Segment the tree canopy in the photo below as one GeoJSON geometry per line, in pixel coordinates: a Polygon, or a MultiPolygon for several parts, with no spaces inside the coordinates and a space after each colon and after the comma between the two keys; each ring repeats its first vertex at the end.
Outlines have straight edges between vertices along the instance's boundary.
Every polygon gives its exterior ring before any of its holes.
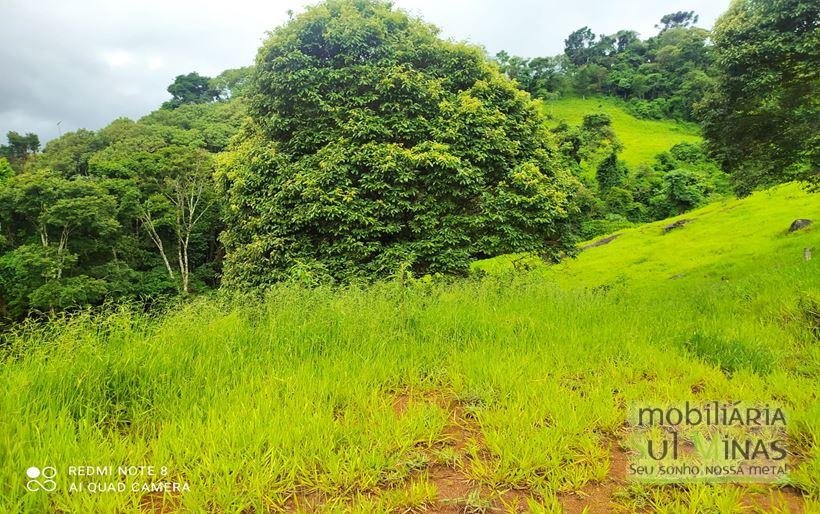
{"type": "Polygon", "coordinates": [[[517,81],[520,86],[535,96],[542,98],[563,95],[593,95],[600,94],[616,96],[626,100],[632,113],[640,117],[694,120],[694,105],[700,101],[712,82],[711,73],[712,58],[708,31],[694,26],[699,17],[692,11],[682,11],[663,16],[659,25],[659,33],[643,41],[634,30],[623,29],[611,34],[596,34],[588,27],[583,27],[571,33],[565,40],[565,49],[563,55],[525,59],[502,52],[496,55],[496,59],[506,74],[517,81]]]}
{"type": "Polygon", "coordinates": [[[172,96],[171,100],[165,102],[164,107],[169,108],[174,108],[188,104],[198,104],[212,102],[220,98],[220,90],[212,85],[212,79],[208,77],[202,76],[195,72],[192,72],[185,75],[178,75],[173,83],[168,86],[167,90],[172,96]]]}
{"type": "Polygon", "coordinates": [[[7,145],[0,145],[0,158],[5,158],[10,165],[14,168],[20,169],[28,158],[38,152],[40,148],[40,142],[39,138],[36,134],[30,133],[22,135],[15,131],[9,131],[6,136],[7,140],[7,145]]]}
{"type": "Polygon", "coordinates": [[[663,16],[660,21],[660,25],[656,25],[656,28],[660,28],[663,31],[673,28],[684,28],[693,26],[698,22],[699,16],[693,11],[679,11],[677,12],[668,14],[663,16]]]}
{"type": "Polygon", "coordinates": [[[250,126],[233,153],[223,159],[221,171],[228,197],[228,225],[223,237],[227,250],[225,282],[234,285],[256,285],[277,281],[304,267],[337,280],[391,275],[405,269],[417,273],[466,273],[472,259],[509,252],[535,250],[553,259],[572,250],[575,179],[555,159],[556,151],[536,104],[488,61],[480,49],[439,39],[435,28],[392,8],[388,2],[363,0],[330,0],[306,11],[272,33],[259,52],[253,78],[250,126]]]}
{"type": "Polygon", "coordinates": [[[149,303],[166,296],[208,289],[217,285],[222,253],[216,238],[221,228],[220,206],[215,203],[213,181],[213,154],[223,150],[245,116],[241,97],[227,102],[182,105],[173,110],[161,109],[136,122],[120,118],[99,131],[77,130],[49,142],[41,153],[32,154],[33,143],[27,143],[25,162],[13,169],[5,157],[0,157],[0,322],[33,313],[70,310],[111,300],[139,300],[149,303]]]}
{"type": "Polygon", "coordinates": [[[745,195],[757,187],[795,180],[803,181],[820,187],[820,56],[820,4],[810,0],[742,0],[732,4],[730,8],[717,22],[712,36],[715,46],[717,82],[700,108],[705,133],[713,154],[732,175],[738,192],[745,195]]]}

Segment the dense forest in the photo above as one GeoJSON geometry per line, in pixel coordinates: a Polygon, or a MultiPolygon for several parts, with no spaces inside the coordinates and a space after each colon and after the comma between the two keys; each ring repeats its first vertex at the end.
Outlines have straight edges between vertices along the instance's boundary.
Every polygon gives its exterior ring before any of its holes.
{"type": "Polygon", "coordinates": [[[698,26],[695,12],[676,12],[661,18],[655,34],[645,39],[627,28],[605,36],[583,26],[566,37],[563,55],[525,59],[502,52],[492,58],[477,47],[439,39],[436,29],[379,1],[330,0],[274,30],[251,67],[228,70],[210,79],[194,72],[179,76],[167,89],[173,98],[137,122],[122,118],[97,131],[77,130],[41,145],[37,135],[9,132],[0,156],[0,318],[6,322],[119,301],[133,301],[149,306],[168,297],[204,292],[224,283],[242,288],[293,279],[314,283],[365,280],[402,274],[467,274],[471,260],[516,252],[535,252],[551,262],[574,254],[576,243],[618,227],[680,214],[719,197],[791,180],[818,185],[818,63],[820,48],[817,3],[804,0],[736,1],[711,32],[698,26]],[[634,116],[702,123],[705,144],[677,144],[647,165],[629,167],[618,157],[622,146],[607,114],[589,113],[578,126],[548,121],[541,104],[555,98],[592,95],[617,97],[634,116]]]}
{"type": "Polygon", "coordinates": [[[505,72],[518,81],[521,87],[537,97],[547,98],[559,95],[611,95],[626,100],[630,110],[640,117],[695,120],[695,106],[714,83],[715,77],[713,48],[709,41],[710,31],[695,26],[699,17],[692,11],[682,11],[663,16],[658,26],[659,33],[642,41],[636,31],[625,29],[609,35],[597,35],[588,27],[583,27],[570,34],[565,41],[565,50],[562,55],[527,59],[501,52],[495,56],[505,72]]]}

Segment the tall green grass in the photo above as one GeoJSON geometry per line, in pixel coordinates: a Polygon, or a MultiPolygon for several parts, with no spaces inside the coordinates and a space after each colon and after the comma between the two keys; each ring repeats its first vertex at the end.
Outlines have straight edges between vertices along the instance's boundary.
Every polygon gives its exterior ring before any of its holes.
{"type": "MultiPolygon", "coordinates": [[[[462,470],[473,480],[491,489],[524,488],[535,492],[544,504],[608,475],[610,440],[621,438],[628,404],[723,399],[782,403],[788,410],[790,440],[801,461],[791,480],[817,509],[820,496],[820,405],[817,386],[820,373],[820,350],[805,312],[806,299],[820,292],[820,260],[802,261],[802,247],[820,244],[817,228],[786,235],[792,217],[820,218],[817,202],[792,186],[730,204],[719,204],[688,215],[697,221],[664,236],[657,224],[639,228],[558,267],[514,273],[495,260],[489,276],[457,281],[410,281],[331,289],[281,285],[261,297],[218,296],[201,298],[157,318],[125,308],[96,316],[87,315],[23,329],[8,337],[0,370],[0,512],[137,512],[146,510],[147,494],[69,494],[68,465],[166,465],[172,479],[190,483],[190,493],[165,496],[166,511],[213,512],[280,511],[294,494],[322,494],[329,510],[404,510],[434,498],[435,490],[424,485],[423,470],[447,454],[438,455],[451,412],[433,397],[451,398],[470,413],[486,446],[462,470]],[[57,467],[57,492],[25,492],[25,469],[32,465],[57,467]],[[401,414],[394,405],[399,394],[412,399],[401,414]],[[394,492],[367,499],[364,494],[388,489],[394,492]]],[[[619,494],[624,506],[655,508],[672,505],[694,512],[739,509],[743,494],[723,485],[651,489],[625,487],[619,494]]]]}

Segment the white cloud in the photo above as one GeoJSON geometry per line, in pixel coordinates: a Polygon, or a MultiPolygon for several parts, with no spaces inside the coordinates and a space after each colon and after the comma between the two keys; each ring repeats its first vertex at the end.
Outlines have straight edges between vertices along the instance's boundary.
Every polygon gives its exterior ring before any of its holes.
{"type": "Polygon", "coordinates": [[[101,52],[101,56],[103,60],[109,67],[114,68],[128,67],[135,64],[136,60],[131,53],[123,50],[110,50],[101,52]]]}
{"type": "Polygon", "coordinates": [[[161,57],[155,56],[147,58],[147,66],[149,70],[154,71],[158,70],[162,68],[164,64],[164,59],[161,57]]]}

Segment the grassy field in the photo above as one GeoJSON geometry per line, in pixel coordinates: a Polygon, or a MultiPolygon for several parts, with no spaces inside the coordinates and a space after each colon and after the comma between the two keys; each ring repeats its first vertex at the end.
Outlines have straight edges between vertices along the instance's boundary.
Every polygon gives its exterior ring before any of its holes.
{"type": "Polygon", "coordinates": [[[624,231],[610,243],[583,251],[578,258],[550,268],[525,257],[506,257],[476,264],[488,276],[455,281],[417,280],[331,290],[282,285],[260,298],[204,297],[155,317],[122,308],[100,317],[85,316],[24,329],[9,338],[0,369],[0,512],[412,512],[597,512],[651,510],[662,512],[818,512],[820,505],[820,404],[817,385],[820,374],[820,347],[814,333],[820,296],[820,256],[805,262],[802,248],[820,249],[820,229],[815,225],[790,235],[785,232],[793,218],[820,219],[820,202],[791,185],[740,200],[714,204],[684,216],[690,223],[664,234],[671,220],[624,231]],[[783,403],[789,414],[788,435],[796,466],[787,484],[742,486],[706,484],[659,486],[625,480],[626,406],[636,402],[728,399],[783,403]],[[186,492],[144,492],[142,476],[125,478],[127,492],[69,492],[71,482],[112,482],[120,477],[72,477],[70,466],[154,465],[160,478],[189,485],[186,492]],[[54,466],[57,491],[26,492],[26,468],[54,466]]]}
{"type": "Polygon", "coordinates": [[[612,120],[614,131],[625,148],[619,157],[631,166],[651,163],[655,155],[666,150],[681,142],[700,142],[699,128],[695,125],[668,120],[651,120],[639,119],[629,114],[616,99],[601,97],[594,98],[565,98],[543,102],[544,112],[552,119],[557,121],[562,120],[572,125],[580,125],[585,115],[595,113],[607,113],[612,120]]]}

